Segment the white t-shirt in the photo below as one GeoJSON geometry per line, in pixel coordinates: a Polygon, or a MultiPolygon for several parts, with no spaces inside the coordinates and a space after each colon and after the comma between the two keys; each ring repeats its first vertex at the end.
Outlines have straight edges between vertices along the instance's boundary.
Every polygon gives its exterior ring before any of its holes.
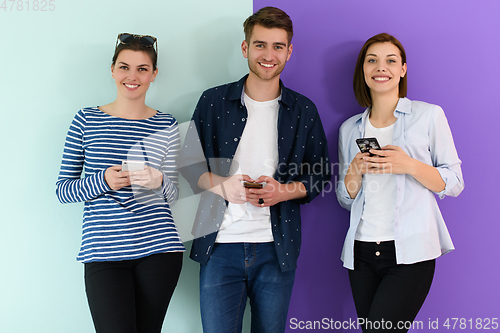
{"type": "MultiPolygon", "coordinates": [[[[259,102],[252,100],[244,93],[244,103],[248,112],[247,121],[235,154],[231,167],[230,174],[248,174],[252,179],[256,179],[263,175],[273,177],[276,171],[278,160],[278,131],[277,126],[279,107],[279,97],[271,101],[259,102]]],[[[250,242],[256,243],[263,242],[270,242],[274,240],[271,229],[270,212],[269,207],[256,207],[247,202],[243,204],[237,204],[229,203],[220,229],[217,236],[216,242],[221,243],[250,242]]]]}
{"type": "MultiPolygon", "coordinates": [[[[364,207],[360,222],[355,235],[356,240],[373,242],[394,240],[394,218],[397,195],[397,183],[395,174],[364,174],[362,182],[363,190],[365,194],[365,198],[364,207]]],[[[376,137],[381,147],[388,145],[393,143],[394,124],[383,128],[375,128],[370,122],[368,117],[365,127],[365,137],[376,137]]]]}

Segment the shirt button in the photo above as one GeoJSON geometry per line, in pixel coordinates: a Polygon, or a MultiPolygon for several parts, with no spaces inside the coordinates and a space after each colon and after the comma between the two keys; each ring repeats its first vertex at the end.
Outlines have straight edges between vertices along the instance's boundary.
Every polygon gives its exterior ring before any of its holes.
{"type": "Polygon", "coordinates": [[[235,143],[237,140],[238,142],[238,138],[234,138],[235,143]]]}
{"type": "Polygon", "coordinates": [[[245,121],[245,118],[242,118],[241,121],[245,121]]]}
{"type": "Polygon", "coordinates": [[[380,242],[378,241],[375,243],[378,245],[380,245],[380,242]]]}
{"type": "Polygon", "coordinates": [[[375,254],[376,256],[380,256],[380,252],[378,251],[376,251],[375,254]]]}
{"type": "Polygon", "coordinates": [[[227,159],[227,162],[230,162],[230,159],[227,159]]]}

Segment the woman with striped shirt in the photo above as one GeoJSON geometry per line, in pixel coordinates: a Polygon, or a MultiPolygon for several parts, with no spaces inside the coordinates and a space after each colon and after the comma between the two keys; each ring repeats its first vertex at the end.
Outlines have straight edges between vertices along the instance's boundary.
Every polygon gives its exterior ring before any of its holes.
{"type": "Polygon", "coordinates": [[[56,191],[59,200],[63,203],[84,201],[82,243],[77,259],[85,264],[85,283],[87,296],[96,332],[160,332],[170,299],[176,286],[182,265],[182,253],[185,249],[173,220],[170,207],[178,197],[178,185],[175,161],[180,145],[177,121],[171,115],[159,112],[145,105],[146,92],[158,73],[157,65],[156,38],[129,34],[119,34],[112,62],[111,71],[117,87],[117,97],[115,101],[103,106],[83,108],[75,116],[67,135],[56,191]],[[130,171],[125,171],[122,164],[127,164],[130,171]]]}

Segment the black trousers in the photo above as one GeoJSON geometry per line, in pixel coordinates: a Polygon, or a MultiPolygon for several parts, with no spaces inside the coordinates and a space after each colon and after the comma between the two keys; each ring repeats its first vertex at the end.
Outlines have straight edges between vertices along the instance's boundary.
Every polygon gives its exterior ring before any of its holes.
{"type": "Polygon", "coordinates": [[[173,252],[151,255],[140,259],[108,262],[85,263],[85,282],[87,297],[95,328],[97,333],[160,333],[169,303],[178,281],[182,265],[182,252],[173,252]]]}
{"type": "Polygon", "coordinates": [[[396,264],[396,259],[394,241],[382,242],[378,243],[355,241],[354,252],[354,270],[349,270],[349,279],[358,317],[364,332],[381,332],[385,331],[396,332],[406,332],[418,313],[426,298],[431,286],[435,269],[435,260],[425,261],[413,264],[396,264]]]}

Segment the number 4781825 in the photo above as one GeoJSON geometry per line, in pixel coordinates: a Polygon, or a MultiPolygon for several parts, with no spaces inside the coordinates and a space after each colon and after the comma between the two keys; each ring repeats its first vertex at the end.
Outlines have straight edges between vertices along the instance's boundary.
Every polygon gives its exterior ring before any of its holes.
{"type": "Polygon", "coordinates": [[[31,11],[40,12],[55,11],[55,0],[4,0],[0,6],[0,10],[7,11],[31,11]]]}

